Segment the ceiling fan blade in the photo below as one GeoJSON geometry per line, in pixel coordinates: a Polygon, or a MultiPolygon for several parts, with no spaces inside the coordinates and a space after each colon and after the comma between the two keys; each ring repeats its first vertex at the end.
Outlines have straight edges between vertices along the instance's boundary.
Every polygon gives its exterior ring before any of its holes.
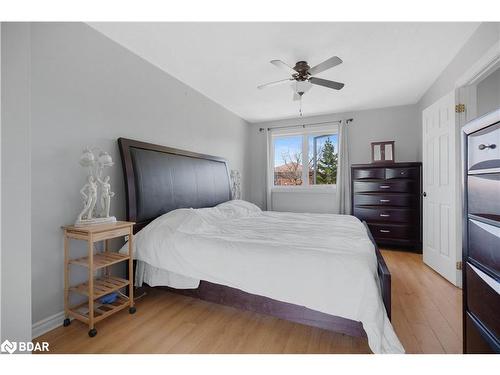
{"type": "Polygon", "coordinates": [[[281,69],[282,69],[293,75],[293,74],[297,74],[297,71],[296,71],[290,66],[284,62],[280,60],[271,60],[270,63],[281,69]]]}
{"type": "Polygon", "coordinates": [[[344,84],[339,82],[322,79],[313,77],[312,76],[309,80],[312,84],[319,85],[337,90],[343,89],[344,85],[344,84]]]}
{"type": "Polygon", "coordinates": [[[262,89],[273,86],[278,85],[283,83],[288,82],[293,80],[293,78],[289,78],[285,79],[271,82],[264,84],[262,84],[257,86],[258,89],[262,89]]]}
{"type": "Polygon", "coordinates": [[[311,68],[307,71],[312,75],[315,75],[342,63],[342,61],[339,57],[335,56],[334,56],[311,68]]]}
{"type": "Polygon", "coordinates": [[[301,99],[301,95],[297,94],[299,93],[294,92],[293,99],[293,101],[299,101],[301,99]]]}

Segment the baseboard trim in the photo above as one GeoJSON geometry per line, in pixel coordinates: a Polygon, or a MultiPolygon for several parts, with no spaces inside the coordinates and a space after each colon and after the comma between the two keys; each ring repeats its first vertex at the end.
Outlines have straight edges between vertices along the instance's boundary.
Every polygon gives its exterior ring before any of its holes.
{"type": "Polygon", "coordinates": [[[32,339],[36,338],[62,325],[64,318],[64,311],[60,312],[48,317],[37,322],[32,325],[32,339]]]}

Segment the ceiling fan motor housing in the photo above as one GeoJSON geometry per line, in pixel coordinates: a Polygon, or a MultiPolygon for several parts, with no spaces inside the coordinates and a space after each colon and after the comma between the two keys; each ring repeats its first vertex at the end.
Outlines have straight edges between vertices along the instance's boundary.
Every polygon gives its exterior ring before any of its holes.
{"type": "Polygon", "coordinates": [[[308,76],[310,75],[308,71],[310,67],[306,61],[298,61],[294,67],[293,69],[298,72],[294,76],[295,80],[303,81],[307,80],[308,76]]]}

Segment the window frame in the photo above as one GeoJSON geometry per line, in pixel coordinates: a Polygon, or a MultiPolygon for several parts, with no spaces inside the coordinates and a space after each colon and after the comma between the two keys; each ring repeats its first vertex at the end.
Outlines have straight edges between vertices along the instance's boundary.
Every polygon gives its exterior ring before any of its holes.
{"type": "Polygon", "coordinates": [[[336,191],[336,184],[309,184],[308,172],[308,168],[302,168],[302,185],[286,186],[274,185],[274,179],[275,139],[280,137],[293,136],[302,136],[302,152],[303,158],[302,163],[304,166],[304,154],[307,158],[309,154],[309,136],[317,136],[329,134],[337,134],[337,148],[338,146],[338,130],[339,128],[337,123],[332,123],[321,126],[307,127],[298,127],[294,129],[290,128],[282,129],[271,129],[270,134],[269,151],[268,149],[269,157],[267,168],[269,176],[269,187],[272,192],[303,192],[328,193],[336,191]]]}

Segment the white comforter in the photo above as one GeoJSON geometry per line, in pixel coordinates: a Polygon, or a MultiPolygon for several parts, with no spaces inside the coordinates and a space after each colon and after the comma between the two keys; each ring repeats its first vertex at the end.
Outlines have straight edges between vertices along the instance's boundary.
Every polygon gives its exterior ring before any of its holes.
{"type": "Polygon", "coordinates": [[[369,345],[374,353],[403,353],[404,350],[395,334],[385,311],[378,284],[376,255],[362,223],[355,217],[343,215],[311,214],[264,212],[252,204],[242,201],[231,201],[212,208],[175,210],[156,219],[135,236],[134,257],[155,267],[195,279],[221,284],[289,303],[305,306],[311,309],[361,322],[367,334],[369,345]]]}

